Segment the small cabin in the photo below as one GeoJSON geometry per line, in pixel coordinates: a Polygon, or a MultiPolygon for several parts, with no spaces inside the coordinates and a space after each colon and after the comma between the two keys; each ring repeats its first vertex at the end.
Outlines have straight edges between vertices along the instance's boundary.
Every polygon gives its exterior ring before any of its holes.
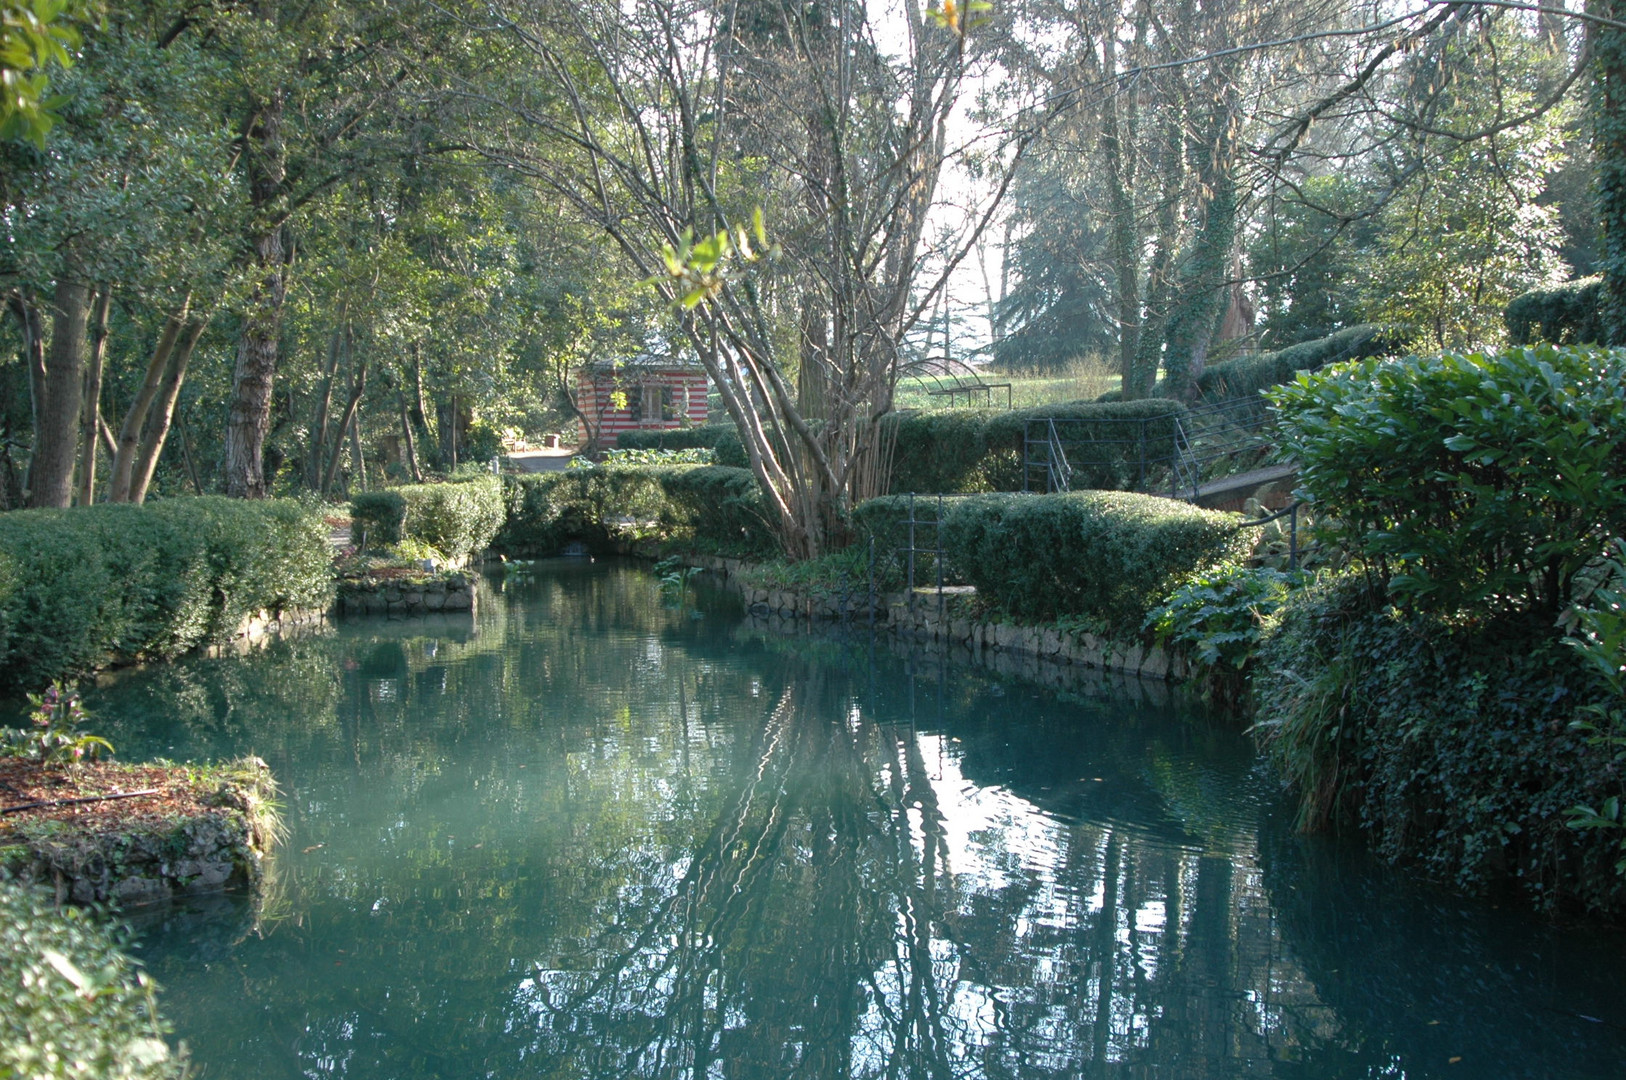
{"type": "Polygon", "coordinates": [[[616,448],[620,435],[627,431],[673,429],[702,425],[708,420],[708,381],[704,370],[698,363],[669,360],[641,360],[617,364],[606,360],[588,365],[580,374],[578,384],[578,405],[586,421],[579,421],[583,443],[591,441],[596,434],[600,448],[616,448]]]}

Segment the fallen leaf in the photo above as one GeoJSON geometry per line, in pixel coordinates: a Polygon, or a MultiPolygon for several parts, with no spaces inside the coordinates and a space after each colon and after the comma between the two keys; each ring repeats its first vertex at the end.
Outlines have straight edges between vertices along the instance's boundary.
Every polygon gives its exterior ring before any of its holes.
{"type": "Polygon", "coordinates": [[[312,845],[302,849],[302,853],[309,853],[325,847],[325,843],[317,843],[319,844],[312,845]]]}

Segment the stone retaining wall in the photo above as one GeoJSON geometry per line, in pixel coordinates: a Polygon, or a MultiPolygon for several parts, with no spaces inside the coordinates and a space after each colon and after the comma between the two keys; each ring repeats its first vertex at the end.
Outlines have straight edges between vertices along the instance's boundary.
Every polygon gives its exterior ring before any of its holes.
{"type": "Polygon", "coordinates": [[[342,615],[385,615],[397,617],[409,617],[441,612],[474,612],[477,607],[477,594],[474,577],[471,573],[444,574],[426,583],[416,584],[388,580],[364,586],[347,583],[337,601],[337,612],[342,615]]]}
{"type": "MultiPolygon", "coordinates": [[[[1089,633],[1068,631],[1057,627],[975,622],[946,612],[935,590],[920,590],[911,605],[908,594],[885,594],[878,597],[873,620],[876,627],[907,639],[959,645],[976,652],[998,652],[1033,656],[1050,662],[1086,666],[1163,680],[1183,680],[1190,676],[1188,664],[1158,647],[1112,641],[1089,633]]],[[[743,565],[737,560],[697,556],[688,561],[725,577],[728,586],[740,592],[752,616],[788,619],[871,621],[868,596],[862,588],[849,595],[822,596],[786,589],[762,589],[744,585],[738,578],[743,565]]],[[[944,593],[969,593],[962,588],[944,593]]]]}

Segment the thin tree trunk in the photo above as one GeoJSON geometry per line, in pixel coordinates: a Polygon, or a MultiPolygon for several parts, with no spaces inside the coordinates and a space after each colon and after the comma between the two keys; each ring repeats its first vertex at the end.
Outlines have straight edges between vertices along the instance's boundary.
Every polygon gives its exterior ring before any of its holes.
{"type": "Polygon", "coordinates": [[[121,425],[108,496],[109,502],[130,502],[136,460],[140,449],[141,435],[153,402],[160,391],[167,368],[178,341],[189,320],[189,296],[179,312],[168,317],[156,343],[142,384],[121,425]]]}
{"type": "Polygon", "coordinates": [[[330,332],[328,363],[317,396],[311,428],[310,443],[307,456],[306,477],[307,486],[313,490],[320,489],[322,477],[322,459],[326,444],[326,439],[333,384],[340,357],[342,326],[337,326],[330,332]]]}
{"type": "Polygon", "coordinates": [[[184,380],[190,357],[206,328],[206,320],[196,320],[192,324],[186,336],[175,349],[159,394],[152,406],[146,426],[148,432],[134,470],[129,501],[139,504],[143,503],[170,429],[181,386],[184,380]]]}
{"type": "Polygon", "coordinates": [[[196,494],[202,496],[204,492],[191,450],[187,428],[183,418],[177,417],[176,426],[181,438],[181,446],[183,462],[196,494]]]}
{"type": "Polygon", "coordinates": [[[106,453],[111,464],[117,452],[117,438],[107,420],[104,416],[98,416],[98,433],[102,448],[106,453]]]}
{"type": "Polygon", "coordinates": [[[331,488],[345,449],[345,435],[348,428],[355,420],[361,398],[365,390],[368,365],[365,358],[359,364],[345,407],[338,424],[329,459],[318,491],[325,496],[331,488]]]}
{"type": "Polygon", "coordinates": [[[87,320],[91,298],[91,288],[64,273],[55,286],[52,337],[44,384],[46,391],[35,434],[29,503],[33,507],[68,507],[72,500],[74,464],[77,451],[84,373],[87,320]]]}
{"type": "Polygon", "coordinates": [[[364,452],[360,434],[361,419],[358,409],[353,417],[350,427],[351,450],[359,491],[364,492],[368,490],[368,483],[364,452]]]}
{"type": "Polygon", "coordinates": [[[410,409],[404,394],[400,402],[400,417],[402,426],[405,452],[410,475],[415,483],[423,483],[423,477],[416,447],[416,441],[410,415],[410,409]]]}
{"type": "MultiPolygon", "coordinates": [[[[21,290],[12,290],[7,297],[8,307],[18,321],[22,341],[30,395],[31,419],[33,431],[39,431],[41,413],[47,391],[46,383],[45,340],[41,316],[31,297],[21,290]]],[[[32,459],[25,469],[21,485],[24,492],[29,488],[32,465],[32,459]]],[[[23,498],[22,492],[18,492],[18,502],[23,498]]]]}
{"type": "Polygon", "coordinates": [[[280,90],[259,103],[244,132],[250,201],[257,220],[250,238],[253,284],[244,313],[232,388],[224,451],[227,495],[240,498],[263,498],[268,493],[264,474],[264,444],[269,429],[282,314],[286,291],[286,255],[283,223],[277,215],[286,175],[285,151],[282,134],[283,96],[280,90]]]}
{"type": "Polygon", "coordinates": [[[82,403],[80,442],[81,464],[79,495],[79,505],[89,506],[94,503],[97,474],[98,440],[101,425],[100,398],[110,311],[111,287],[103,287],[97,294],[91,315],[90,346],[82,403]]]}

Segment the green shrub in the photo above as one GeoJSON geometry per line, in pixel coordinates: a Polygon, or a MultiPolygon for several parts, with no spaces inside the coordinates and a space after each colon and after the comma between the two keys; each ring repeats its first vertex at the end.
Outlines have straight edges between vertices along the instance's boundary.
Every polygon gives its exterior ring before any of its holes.
{"type": "Polygon", "coordinates": [[[580,541],[595,549],[607,548],[615,538],[641,537],[689,550],[736,556],[767,554],[777,549],[754,477],[745,470],[716,466],[680,466],[658,467],[616,465],[510,477],[505,485],[506,520],[493,545],[509,555],[553,554],[569,542],[580,541]]]}
{"type": "Polygon", "coordinates": [[[184,1065],[164,1040],[167,1029],[158,1015],[154,987],[122,949],[126,939],[83,910],[53,908],[46,894],[0,881],[0,987],[5,988],[0,1010],[0,1076],[42,1080],[49,1078],[84,1078],[88,1080],[153,1080],[184,1075],[184,1065]]]}
{"type": "Polygon", "coordinates": [[[413,539],[428,544],[460,563],[487,547],[504,522],[504,501],[497,477],[482,475],[464,482],[404,486],[359,494],[351,500],[352,539],[357,545],[386,546],[413,539]]]}
{"type": "Polygon", "coordinates": [[[143,506],[105,505],[65,510],[27,510],[0,515],[0,566],[9,567],[10,591],[0,581],[0,683],[35,683],[77,675],[119,659],[170,657],[230,633],[251,613],[327,607],[332,598],[331,562],[326,529],[317,512],[292,501],[250,501],[205,497],[164,500],[143,506]]]}
{"type": "Polygon", "coordinates": [[[1602,319],[1602,277],[1588,277],[1548,289],[1531,291],[1515,298],[1505,309],[1504,318],[1513,345],[1529,345],[1541,341],[1561,345],[1603,342],[1605,334],[1602,319]]]}
{"type": "Polygon", "coordinates": [[[1391,355],[1399,343],[1375,324],[1362,324],[1346,328],[1324,338],[1295,344],[1275,351],[1243,356],[1208,366],[1197,381],[1200,397],[1212,403],[1242,399],[1255,399],[1263,390],[1290,381],[1301,371],[1316,371],[1330,364],[1369,357],[1391,355]]]}
{"type": "Polygon", "coordinates": [[[1488,607],[1536,610],[1554,617],[1570,600],[1570,583],[1576,572],[1601,557],[1610,538],[1626,533],[1626,352],[1543,345],[1493,353],[1360,361],[1331,368],[1274,391],[1284,455],[1299,462],[1301,487],[1333,521],[1323,525],[1352,552],[1366,559],[1395,592],[1438,611],[1488,607]]]}
{"type": "Polygon", "coordinates": [[[1567,812],[1620,787],[1615,754],[1572,723],[1578,712],[1599,700],[1599,690],[1582,657],[1563,645],[1549,623],[1516,613],[1476,622],[1429,613],[1409,613],[1380,601],[1356,574],[1295,591],[1267,626],[1252,689],[1258,702],[1258,731],[1277,770],[1297,789],[1304,826],[1359,823],[1381,855],[1471,890],[1503,876],[1518,880],[1544,905],[1568,896],[1605,911],[1626,907],[1626,880],[1613,871],[1619,852],[1615,832],[1566,828],[1567,812]]]}
{"type": "MultiPolygon", "coordinates": [[[[930,495],[912,499],[910,495],[893,495],[867,500],[854,509],[853,528],[857,548],[862,547],[867,564],[869,542],[875,543],[878,580],[885,581],[889,587],[901,587],[908,582],[907,562],[910,543],[909,521],[912,503],[916,522],[915,539],[915,584],[936,583],[935,557],[931,552],[939,546],[937,527],[923,522],[936,522],[939,513],[938,500],[930,495]]],[[[944,569],[945,584],[965,584],[963,576],[956,571],[951,560],[947,558],[944,569]]],[[[943,499],[941,515],[946,519],[953,505],[962,499],[943,499]]]]}
{"type": "Polygon", "coordinates": [[[1105,631],[1123,635],[1137,635],[1149,612],[1185,579],[1246,554],[1252,538],[1237,528],[1238,517],[1156,497],[1119,492],[1079,492],[1059,495],[992,495],[956,500],[946,515],[942,540],[947,555],[988,604],[1022,620],[1081,617],[1097,621],[1105,631]]]}
{"type": "Polygon", "coordinates": [[[1245,692],[1245,675],[1262,638],[1264,623],[1286,600],[1290,587],[1302,578],[1270,567],[1248,567],[1233,563],[1192,577],[1149,614],[1146,626],[1153,631],[1157,643],[1187,656],[1194,665],[1211,697],[1227,703],[1237,703],[1245,692]]]}
{"type": "Polygon", "coordinates": [[[1061,428],[1076,489],[1123,490],[1143,480],[1142,462],[1167,462],[1172,456],[1176,421],[1188,415],[1184,405],[1176,401],[1150,399],[1131,402],[1066,402],[1017,410],[947,409],[896,414],[885,421],[885,433],[894,440],[891,493],[966,493],[1022,490],[1024,440],[1029,420],[1054,419],[1073,421],[1061,428]]]}
{"type": "Polygon", "coordinates": [[[720,441],[728,437],[737,437],[733,423],[718,423],[685,428],[633,430],[621,433],[617,439],[617,447],[623,450],[667,450],[716,449],[720,441]]]}

